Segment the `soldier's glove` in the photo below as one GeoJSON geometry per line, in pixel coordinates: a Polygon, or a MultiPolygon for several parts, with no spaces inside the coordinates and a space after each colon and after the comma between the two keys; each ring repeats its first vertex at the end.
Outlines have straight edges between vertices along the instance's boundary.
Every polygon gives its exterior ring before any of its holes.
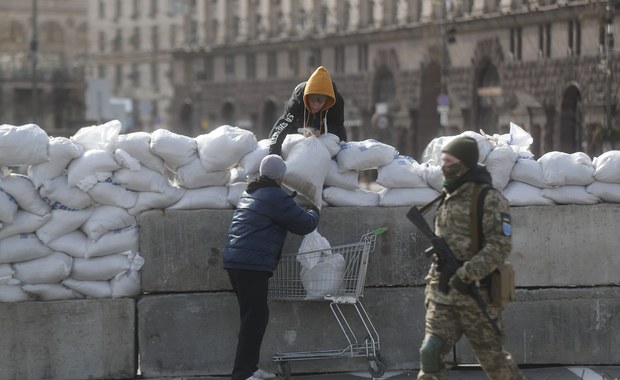
{"type": "Polygon", "coordinates": [[[453,288],[455,289],[462,294],[469,294],[473,285],[472,283],[467,283],[462,280],[457,274],[455,274],[450,278],[449,283],[449,285],[453,288]]]}

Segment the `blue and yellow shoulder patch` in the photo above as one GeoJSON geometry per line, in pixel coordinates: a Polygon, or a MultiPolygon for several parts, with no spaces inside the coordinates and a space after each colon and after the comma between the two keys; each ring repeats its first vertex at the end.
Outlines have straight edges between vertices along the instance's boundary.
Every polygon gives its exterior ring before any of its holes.
{"type": "Polygon", "coordinates": [[[505,213],[500,213],[500,215],[502,226],[502,233],[506,236],[511,236],[512,234],[511,219],[509,214],[505,213]]]}

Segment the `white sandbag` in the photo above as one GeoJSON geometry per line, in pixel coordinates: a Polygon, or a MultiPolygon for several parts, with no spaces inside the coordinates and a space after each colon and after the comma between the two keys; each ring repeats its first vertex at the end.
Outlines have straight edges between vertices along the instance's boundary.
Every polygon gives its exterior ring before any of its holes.
{"type": "Polygon", "coordinates": [[[30,301],[34,299],[30,294],[23,290],[21,286],[15,285],[0,285],[0,302],[21,302],[30,301]]]}
{"type": "Polygon", "coordinates": [[[93,201],[89,194],[77,187],[70,187],[68,183],[67,176],[63,175],[53,179],[43,181],[42,185],[39,189],[39,193],[43,200],[50,205],[52,209],[68,209],[79,210],[87,208],[93,205],[93,201]]]}
{"type": "Polygon", "coordinates": [[[130,190],[141,192],[164,192],[170,185],[167,178],[160,174],[143,166],[138,171],[134,171],[124,168],[119,169],[114,172],[112,176],[112,181],[130,190]]]}
{"type": "Polygon", "coordinates": [[[245,172],[241,167],[237,166],[228,170],[229,174],[230,172],[230,177],[229,181],[221,185],[231,184],[239,182],[247,182],[247,176],[245,172]]]}
{"type": "Polygon", "coordinates": [[[540,188],[527,183],[515,181],[511,181],[503,190],[503,195],[509,202],[511,206],[540,206],[555,205],[554,201],[543,196],[543,190],[540,188]]]}
{"type": "Polygon", "coordinates": [[[246,182],[237,182],[227,186],[228,191],[227,194],[227,199],[230,205],[234,208],[236,208],[239,201],[243,193],[247,189],[248,183],[246,182]]]}
{"type": "Polygon", "coordinates": [[[196,141],[192,138],[184,135],[177,134],[165,129],[158,129],[151,133],[150,148],[152,153],[163,159],[167,167],[174,171],[179,167],[187,164],[191,161],[196,158],[198,154],[196,141]]]}
{"type": "Polygon", "coordinates": [[[359,182],[359,174],[356,170],[351,170],[341,173],[336,160],[332,159],[330,163],[329,170],[326,176],[324,183],[325,186],[333,186],[338,187],[349,190],[354,190],[360,187],[359,182]]]}
{"type": "Polygon", "coordinates": [[[246,173],[258,173],[259,169],[260,163],[265,156],[268,155],[271,139],[264,139],[259,141],[258,140],[256,147],[251,151],[242,156],[240,160],[238,165],[243,168],[246,173]]]}
{"type": "Polygon", "coordinates": [[[591,194],[601,199],[601,201],[609,203],[620,203],[620,183],[612,183],[606,182],[596,181],[586,187],[586,191],[591,194]]]}
{"type": "Polygon", "coordinates": [[[63,174],[72,160],[78,158],[83,154],[84,150],[81,146],[74,143],[68,138],[64,137],[53,137],[49,139],[48,151],[50,159],[48,162],[44,162],[34,165],[30,165],[26,172],[36,188],[39,188],[45,180],[50,180],[63,174]]]}
{"type": "Polygon", "coordinates": [[[8,166],[35,165],[50,160],[48,152],[49,137],[45,131],[35,124],[27,124],[20,126],[15,126],[3,123],[0,127],[0,166],[8,166]]]}
{"type": "Polygon", "coordinates": [[[87,240],[86,251],[84,256],[86,259],[114,254],[126,251],[139,251],[139,230],[137,225],[133,225],[131,226],[111,231],[103,234],[97,241],[87,240]]]}
{"type": "Polygon", "coordinates": [[[68,277],[71,271],[73,258],[61,252],[54,252],[44,257],[14,264],[15,273],[14,277],[26,284],[31,284],[56,283],[61,281],[68,277]]]}
{"type": "Polygon", "coordinates": [[[326,187],[323,191],[323,199],[329,204],[333,206],[363,206],[374,207],[379,206],[379,194],[365,189],[348,190],[331,186],[333,187],[326,187]]]}
{"type": "Polygon", "coordinates": [[[174,183],[179,186],[190,189],[212,186],[222,186],[227,184],[231,176],[231,172],[226,169],[218,171],[206,171],[198,157],[189,163],[177,169],[174,179],[174,183]]]}
{"type": "Polygon", "coordinates": [[[318,136],[319,141],[324,144],[330,154],[331,158],[335,156],[339,153],[340,149],[340,139],[337,135],[330,133],[325,133],[318,136]]]}
{"type": "Polygon", "coordinates": [[[84,281],[68,278],[61,282],[65,286],[89,298],[103,299],[104,298],[111,298],[112,294],[112,290],[111,285],[109,281],[84,281]]]}
{"type": "Polygon", "coordinates": [[[87,241],[87,236],[80,230],[75,230],[61,236],[53,240],[46,244],[50,248],[55,251],[63,252],[74,258],[84,258],[86,253],[87,241]]]}
{"type": "Polygon", "coordinates": [[[88,194],[94,203],[101,205],[115,206],[127,209],[131,208],[136,204],[138,196],[138,192],[126,188],[115,182],[112,178],[109,178],[103,182],[99,182],[88,190],[88,194]]]}
{"type": "Polygon", "coordinates": [[[497,134],[490,136],[486,134],[481,130],[481,135],[486,139],[493,143],[496,146],[509,146],[515,153],[520,154],[528,151],[531,144],[532,144],[533,140],[532,136],[526,131],[515,123],[510,122],[510,130],[508,134],[501,135],[497,134]]]}
{"type": "Polygon", "coordinates": [[[78,130],[76,134],[70,137],[71,141],[81,146],[85,151],[92,150],[103,150],[110,154],[114,151],[117,139],[122,128],[120,121],[116,120],[112,120],[102,124],[85,127],[78,130]]]}
{"type": "Polygon", "coordinates": [[[87,208],[89,209],[78,210],[56,209],[52,210],[50,219],[36,231],[37,237],[45,244],[67,233],[77,229],[89,218],[92,212],[92,208],[87,208]]]}
{"type": "Polygon", "coordinates": [[[13,278],[14,270],[11,264],[5,264],[0,264],[0,285],[15,285],[20,283],[20,281],[13,278]]]}
{"type": "Polygon", "coordinates": [[[155,192],[142,192],[138,193],[138,197],[135,205],[128,210],[130,214],[138,216],[137,215],[144,211],[155,209],[164,209],[173,204],[183,197],[186,190],[185,189],[169,186],[163,193],[155,192]]]}
{"type": "Polygon", "coordinates": [[[485,161],[488,154],[494,149],[496,145],[485,137],[486,136],[472,131],[465,131],[460,134],[455,136],[443,136],[433,139],[426,147],[423,153],[421,162],[433,161],[440,164],[441,151],[443,147],[455,138],[461,136],[465,136],[473,138],[477,141],[479,156],[478,163],[481,163],[485,161]]]}
{"type": "Polygon", "coordinates": [[[600,202],[600,198],[586,191],[586,187],[577,185],[567,185],[549,189],[543,189],[543,196],[559,204],[595,204],[600,202]]]}
{"type": "Polygon", "coordinates": [[[10,174],[0,179],[0,187],[14,198],[21,209],[31,212],[40,216],[42,216],[50,212],[51,210],[50,206],[44,202],[39,193],[32,182],[27,176],[18,174],[10,174]]]}
{"type": "Polygon", "coordinates": [[[518,157],[514,166],[510,174],[510,180],[529,184],[539,188],[548,188],[552,186],[546,184],[544,180],[542,166],[540,162],[532,158],[518,157]]]}
{"type": "Polygon", "coordinates": [[[212,186],[196,189],[190,189],[186,190],[182,198],[173,204],[167,207],[167,209],[183,209],[187,210],[206,209],[229,209],[231,206],[227,198],[228,190],[226,186],[212,186]]]}
{"type": "Polygon", "coordinates": [[[409,156],[399,155],[389,163],[378,168],[376,182],[380,185],[387,188],[403,188],[428,187],[422,167],[418,164],[416,160],[409,156]]]}
{"type": "Polygon", "coordinates": [[[116,149],[114,152],[114,157],[117,163],[126,169],[133,171],[138,171],[141,167],[140,161],[133,157],[128,153],[121,149],[116,149]]]}
{"type": "Polygon", "coordinates": [[[288,134],[285,138],[282,144],[281,151],[281,157],[285,160],[287,159],[289,154],[294,147],[296,145],[300,142],[304,140],[305,138],[303,135],[299,134],[288,134]]]}
{"type": "Polygon", "coordinates": [[[22,289],[35,298],[40,301],[52,301],[59,300],[80,299],[84,298],[84,296],[61,284],[27,284],[22,286],[22,289]]]}
{"type": "Polygon", "coordinates": [[[0,240],[0,263],[14,263],[26,261],[44,257],[53,252],[50,248],[46,247],[37,237],[35,234],[29,234],[25,233],[11,236],[0,240]]]}
{"type": "Polygon", "coordinates": [[[151,134],[143,131],[126,134],[123,134],[118,136],[116,147],[123,150],[136,159],[144,166],[163,175],[166,172],[164,160],[153,153],[150,148],[151,134]]]}
{"type": "Polygon", "coordinates": [[[142,293],[141,281],[140,272],[137,270],[127,270],[127,271],[117,274],[110,282],[112,293],[112,298],[131,298],[136,297],[142,293]]]}
{"type": "Polygon", "coordinates": [[[112,153],[106,151],[101,149],[86,150],[83,155],[70,163],[67,170],[68,185],[72,187],[78,187],[84,191],[88,191],[100,178],[97,174],[113,172],[121,167],[115,160],[112,153]]]}
{"type": "Polygon", "coordinates": [[[256,138],[252,132],[241,128],[228,125],[223,125],[206,134],[200,135],[195,138],[197,144],[199,157],[206,171],[219,171],[229,169],[237,165],[242,157],[256,148],[257,142],[256,138]]]}
{"type": "Polygon", "coordinates": [[[383,207],[402,206],[421,206],[426,204],[435,199],[440,193],[434,189],[427,187],[418,187],[414,188],[386,188],[379,191],[379,205],[383,207]]]}
{"type": "Polygon", "coordinates": [[[504,189],[510,180],[510,175],[517,159],[517,152],[516,152],[508,146],[498,146],[488,154],[485,163],[486,169],[491,174],[493,186],[500,191],[504,189]]]}
{"type": "Polygon", "coordinates": [[[315,267],[321,257],[332,254],[331,245],[328,240],[324,237],[316,229],[310,233],[305,235],[300,245],[296,259],[300,264],[303,269],[310,270],[315,267]]]}
{"type": "Polygon", "coordinates": [[[593,165],[595,169],[593,176],[597,181],[612,183],[620,183],[620,150],[610,150],[593,159],[593,165]]]}
{"type": "Polygon", "coordinates": [[[312,136],[304,139],[294,146],[286,160],[287,169],[283,181],[284,185],[304,196],[315,205],[320,208],[322,205],[322,191],[324,183],[329,167],[331,159],[329,153],[323,144],[316,137],[312,136]]]}
{"type": "Polygon", "coordinates": [[[48,221],[51,216],[51,212],[42,216],[23,210],[18,210],[15,215],[14,219],[12,223],[5,223],[0,229],[0,240],[10,236],[22,233],[33,233],[40,227],[48,221]]]}
{"type": "Polygon", "coordinates": [[[126,209],[114,206],[99,206],[94,208],[92,213],[86,222],[81,226],[81,230],[85,233],[90,240],[95,241],[99,239],[102,235],[111,231],[120,229],[131,226],[136,224],[136,217],[130,214],[126,209]]]}
{"type": "Polygon", "coordinates": [[[9,194],[7,193],[0,187],[0,222],[5,223],[13,223],[16,214],[19,208],[17,201],[9,194]]]}
{"type": "Polygon", "coordinates": [[[578,152],[570,154],[556,151],[545,153],[545,154],[537,160],[541,163],[543,173],[543,177],[546,184],[550,186],[579,185],[585,186],[594,182],[594,167],[590,158],[584,152],[578,152]]]}
{"type": "Polygon", "coordinates": [[[128,253],[120,253],[116,254],[86,259],[77,258],[73,260],[73,265],[70,277],[77,280],[84,281],[106,281],[112,279],[118,274],[126,271],[130,269],[132,265],[132,256],[128,253]]]}
{"type": "Polygon", "coordinates": [[[428,185],[430,187],[437,191],[442,191],[444,179],[442,170],[440,165],[439,165],[433,161],[429,161],[420,165],[422,169],[425,174],[425,178],[428,185]]]}
{"type": "Polygon", "coordinates": [[[369,139],[364,141],[351,141],[343,143],[339,152],[336,156],[340,171],[344,173],[349,170],[363,171],[364,170],[374,169],[389,164],[398,155],[398,151],[393,147],[373,139],[369,139]]]}

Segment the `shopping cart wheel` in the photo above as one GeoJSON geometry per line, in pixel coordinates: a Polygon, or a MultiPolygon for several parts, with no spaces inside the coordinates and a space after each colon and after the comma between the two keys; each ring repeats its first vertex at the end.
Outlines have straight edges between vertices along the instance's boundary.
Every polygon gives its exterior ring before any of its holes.
{"type": "Polygon", "coordinates": [[[277,375],[283,379],[288,380],[291,378],[291,368],[288,362],[279,362],[277,366],[277,375]]]}
{"type": "Polygon", "coordinates": [[[373,378],[380,378],[384,375],[386,367],[384,363],[381,359],[379,352],[377,352],[377,355],[373,358],[369,358],[368,363],[369,363],[369,367],[368,369],[373,378]]]}

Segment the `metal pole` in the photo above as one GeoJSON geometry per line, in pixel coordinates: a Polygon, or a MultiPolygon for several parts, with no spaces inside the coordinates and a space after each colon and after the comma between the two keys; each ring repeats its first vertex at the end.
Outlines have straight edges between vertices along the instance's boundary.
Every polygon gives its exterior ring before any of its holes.
{"type": "Polygon", "coordinates": [[[30,46],[30,50],[32,65],[32,99],[31,97],[32,105],[32,119],[33,123],[36,123],[38,119],[38,89],[37,66],[37,61],[38,41],[37,18],[37,0],[32,0],[32,25],[33,31],[32,38],[30,46]]]}
{"type": "Polygon", "coordinates": [[[612,94],[613,72],[613,61],[614,33],[613,23],[614,17],[613,4],[613,0],[608,0],[606,6],[606,14],[605,18],[606,22],[606,61],[607,65],[606,72],[607,76],[605,96],[606,118],[606,129],[605,134],[607,137],[607,141],[608,149],[613,150],[614,148],[614,137],[612,133],[613,127],[613,103],[612,94]]]}
{"type": "MultiPolygon", "coordinates": [[[[448,73],[448,57],[447,34],[447,29],[446,25],[447,21],[447,0],[441,0],[441,25],[440,29],[441,33],[441,56],[440,79],[441,95],[448,95],[448,85],[447,81],[448,73]]],[[[441,136],[446,134],[448,125],[447,113],[450,111],[445,109],[439,110],[440,116],[440,127],[439,131],[441,136]]]]}

